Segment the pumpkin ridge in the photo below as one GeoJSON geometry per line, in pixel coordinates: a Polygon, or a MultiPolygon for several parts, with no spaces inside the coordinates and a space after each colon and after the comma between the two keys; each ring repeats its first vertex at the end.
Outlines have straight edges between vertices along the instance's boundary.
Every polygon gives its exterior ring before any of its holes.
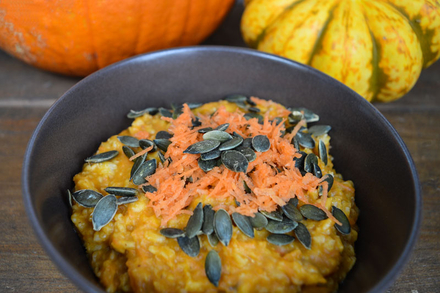
{"type": "Polygon", "coordinates": [[[298,0],[300,1],[293,0],[294,2],[290,5],[285,8],[283,12],[273,19],[272,22],[267,25],[258,36],[256,39],[254,44],[249,44],[250,47],[254,48],[258,48],[259,44],[261,41],[265,36],[267,31],[271,26],[272,24],[277,22],[279,18],[299,4],[307,0],[298,0]]]}
{"type": "Polygon", "coordinates": [[[341,2],[337,2],[329,11],[329,13],[328,17],[320,31],[317,39],[316,40],[310,55],[309,59],[306,64],[310,66],[316,53],[322,48],[322,42],[326,31],[329,25],[329,24],[333,18],[333,11],[337,8],[340,3],[341,2]]]}

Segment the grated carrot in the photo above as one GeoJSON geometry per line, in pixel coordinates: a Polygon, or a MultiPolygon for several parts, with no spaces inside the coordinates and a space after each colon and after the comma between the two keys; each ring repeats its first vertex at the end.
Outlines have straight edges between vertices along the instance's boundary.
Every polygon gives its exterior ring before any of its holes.
{"type": "Polygon", "coordinates": [[[143,155],[153,149],[153,146],[151,146],[141,151],[129,158],[130,161],[132,161],[137,158],[143,155]]]}

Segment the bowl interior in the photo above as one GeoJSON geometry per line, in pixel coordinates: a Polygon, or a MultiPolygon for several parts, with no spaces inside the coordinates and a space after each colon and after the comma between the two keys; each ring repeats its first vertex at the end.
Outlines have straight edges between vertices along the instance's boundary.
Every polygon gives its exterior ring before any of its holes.
{"type": "Polygon", "coordinates": [[[357,263],[340,288],[340,292],[379,292],[384,290],[396,276],[414,244],[420,219],[420,189],[414,165],[404,144],[393,128],[375,108],[348,88],[331,78],[313,69],[282,58],[247,49],[220,47],[194,47],[162,51],[136,57],[113,65],[87,77],[71,89],[54,104],[39,124],[29,144],[23,167],[23,186],[24,200],[29,217],[38,237],[59,268],[81,288],[87,291],[98,291],[102,290],[89,265],[84,249],[70,221],[66,190],[73,187],[72,177],[81,170],[83,160],[94,152],[102,141],[126,128],[131,123],[125,114],[131,109],[139,110],[151,106],[161,106],[168,107],[173,103],[220,100],[226,94],[241,93],[279,102],[287,106],[307,107],[320,115],[320,124],[331,124],[332,147],[331,151],[336,169],[347,179],[353,180],[356,188],[356,201],[361,211],[358,224],[360,228],[359,238],[356,243],[357,263]]]}

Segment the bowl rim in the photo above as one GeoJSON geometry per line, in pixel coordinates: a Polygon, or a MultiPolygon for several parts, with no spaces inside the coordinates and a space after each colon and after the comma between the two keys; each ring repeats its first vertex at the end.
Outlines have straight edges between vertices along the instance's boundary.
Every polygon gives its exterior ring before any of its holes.
{"type": "Polygon", "coordinates": [[[75,84],[53,103],[38,124],[33,133],[28,143],[25,153],[22,168],[21,181],[22,179],[22,196],[24,203],[26,213],[29,221],[40,244],[61,272],[79,288],[87,292],[105,292],[102,288],[91,282],[85,278],[68,262],[64,258],[55,248],[42,228],[38,223],[38,219],[32,203],[32,193],[30,189],[30,174],[29,169],[33,151],[37,138],[49,117],[61,103],[70,96],[71,92],[99,76],[115,70],[119,67],[127,66],[133,63],[144,62],[142,59],[146,57],[161,57],[171,55],[180,55],[187,52],[221,52],[245,54],[260,58],[271,60],[300,68],[304,71],[308,71],[323,78],[339,84],[349,91],[355,96],[367,107],[388,127],[391,134],[400,147],[409,165],[414,185],[415,196],[414,217],[409,238],[399,258],[387,273],[369,292],[382,292],[389,287],[403,269],[409,259],[420,234],[420,230],[422,213],[422,205],[421,186],[415,165],[410,153],[402,138],[391,124],[382,114],[379,110],[354,91],[334,78],[310,66],[276,55],[247,48],[226,46],[210,45],[198,45],[164,49],[137,55],[112,64],[93,73],[85,77],[75,84]]]}

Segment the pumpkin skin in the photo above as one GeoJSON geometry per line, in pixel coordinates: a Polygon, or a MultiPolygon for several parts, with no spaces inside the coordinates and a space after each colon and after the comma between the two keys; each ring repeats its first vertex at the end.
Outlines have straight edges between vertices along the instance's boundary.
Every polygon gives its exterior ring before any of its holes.
{"type": "Polygon", "coordinates": [[[72,0],[54,1],[32,0],[23,1],[3,0],[0,4],[0,47],[8,53],[32,65],[47,70],[72,76],[84,76],[108,65],[134,55],[160,49],[198,44],[216,29],[234,3],[234,0],[120,0],[72,0]]]}
{"type": "Polygon", "coordinates": [[[313,67],[333,77],[350,87],[369,101],[376,101],[388,102],[399,98],[408,92],[415,84],[423,67],[428,67],[440,57],[440,1],[434,0],[248,0],[241,24],[243,38],[250,46],[263,51],[283,56],[313,67]]]}

